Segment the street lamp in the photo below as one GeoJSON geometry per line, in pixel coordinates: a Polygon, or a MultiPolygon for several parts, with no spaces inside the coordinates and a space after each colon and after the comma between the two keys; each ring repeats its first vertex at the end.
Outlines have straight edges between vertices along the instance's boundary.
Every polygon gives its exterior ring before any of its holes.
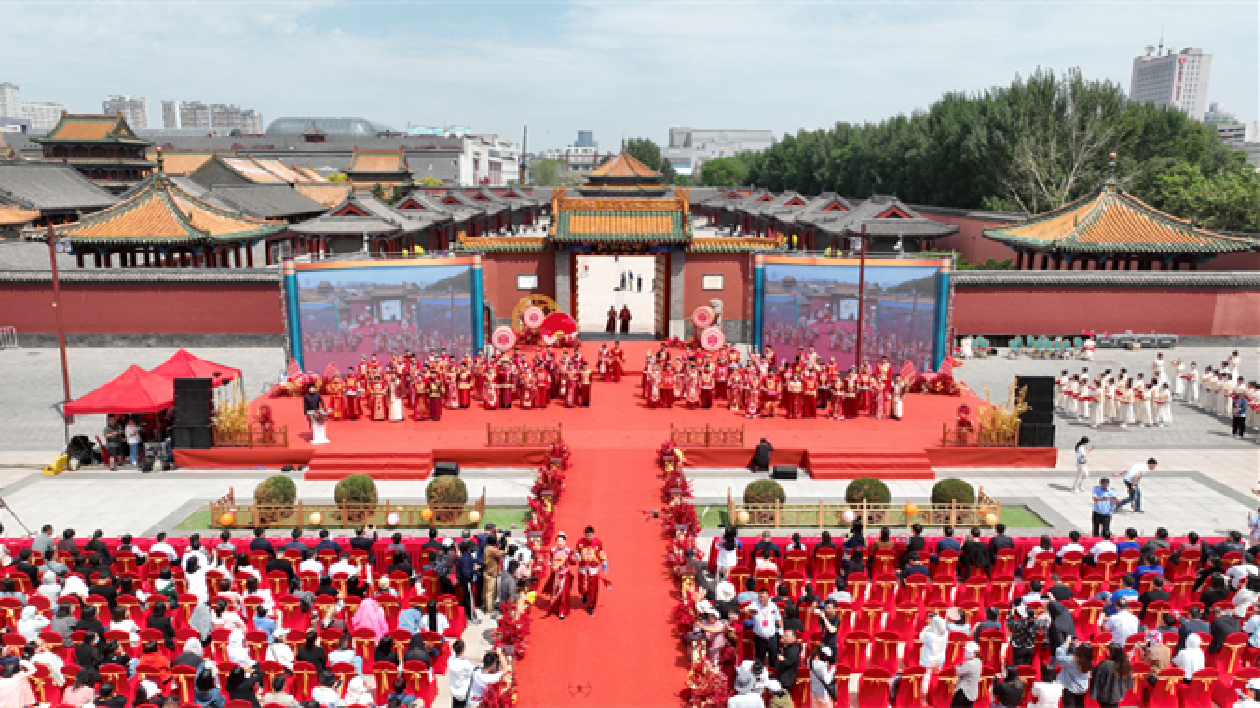
{"type": "MultiPolygon", "coordinates": [[[[50,265],[53,290],[53,302],[59,345],[63,385],[63,406],[71,400],[71,391],[70,387],[63,321],[60,303],[60,283],[57,259],[57,253],[71,253],[73,250],[69,240],[64,238],[58,239],[53,227],[50,223],[47,227],[47,240],[49,247],[50,265]]],[[[63,409],[62,414],[65,441],[68,447],[70,439],[69,427],[72,422],[72,417],[66,417],[63,409]]]]}

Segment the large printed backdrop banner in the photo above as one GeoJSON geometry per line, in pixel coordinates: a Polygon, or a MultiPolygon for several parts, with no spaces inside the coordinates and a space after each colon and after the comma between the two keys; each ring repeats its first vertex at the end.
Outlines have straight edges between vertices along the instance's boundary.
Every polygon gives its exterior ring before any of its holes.
{"type": "MultiPolygon", "coordinates": [[[[814,348],[824,363],[834,358],[843,371],[854,364],[857,334],[859,267],[856,260],[779,257],[765,258],[761,332],[762,347],[771,347],[780,361],[795,359],[800,348],[814,348]]],[[[865,270],[865,300],[863,358],[874,362],[886,354],[899,368],[903,361],[910,359],[919,371],[933,369],[933,349],[943,322],[938,319],[938,275],[943,267],[935,260],[869,258],[865,270]]]]}
{"type": "Polygon", "coordinates": [[[296,265],[297,322],[300,332],[301,360],[305,370],[322,373],[330,361],[344,372],[347,367],[357,364],[362,356],[376,356],[383,362],[393,355],[410,351],[418,357],[446,354],[459,358],[473,353],[475,321],[480,309],[471,307],[474,291],[474,271],[472,258],[450,258],[419,261],[347,261],[296,265]]]}

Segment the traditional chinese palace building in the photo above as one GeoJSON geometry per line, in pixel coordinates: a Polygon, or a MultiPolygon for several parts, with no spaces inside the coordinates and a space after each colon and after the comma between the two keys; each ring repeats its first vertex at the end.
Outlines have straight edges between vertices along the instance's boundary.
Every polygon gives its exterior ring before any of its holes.
{"type": "Polygon", "coordinates": [[[1250,239],[1215,233],[1157,210],[1125,192],[1114,180],[1109,180],[1095,191],[1059,209],[1038,215],[1021,224],[984,230],[984,235],[1016,250],[1015,266],[1022,270],[1195,270],[1207,260],[1219,255],[1253,250],[1254,242],[1250,239]]]}
{"type": "Polygon", "coordinates": [[[63,114],[58,124],[45,135],[32,140],[43,147],[43,159],[67,162],[94,183],[116,194],[120,194],[149,176],[156,165],[146,155],[146,149],[153,144],[138,137],[120,115],[85,115],[63,114]]]}

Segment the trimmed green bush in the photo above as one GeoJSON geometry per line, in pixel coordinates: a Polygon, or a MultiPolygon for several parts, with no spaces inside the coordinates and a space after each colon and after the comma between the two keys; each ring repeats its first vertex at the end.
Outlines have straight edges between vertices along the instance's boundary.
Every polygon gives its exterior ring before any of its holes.
{"type": "Polygon", "coordinates": [[[337,483],[334,492],[335,503],[374,504],[378,501],[377,492],[374,481],[370,476],[363,474],[353,474],[344,478],[337,483]]]}
{"type": "Polygon", "coordinates": [[[465,482],[457,476],[443,475],[432,479],[426,488],[426,498],[429,504],[467,504],[468,496],[465,482]]]}
{"type": "Polygon", "coordinates": [[[864,502],[875,504],[887,504],[891,502],[891,492],[885,483],[875,477],[860,477],[851,481],[847,487],[845,494],[846,502],[852,504],[864,502]]]}
{"type": "Polygon", "coordinates": [[[948,504],[955,502],[962,504],[974,504],[976,499],[974,488],[968,483],[960,479],[948,478],[936,482],[932,489],[931,500],[933,504],[948,504]]]}
{"type": "Polygon", "coordinates": [[[745,488],[742,501],[746,504],[767,504],[786,501],[786,494],[781,484],[774,480],[764,479],[751,482],[745,488]]]}
{"type": "Polygon", "coordinates": [[[254,499],[258,504],[269,505],[293,505],[296,500],[296,484],[290,477],[279,475],[268,478],[259,483],[254,490],[254,499]]]}

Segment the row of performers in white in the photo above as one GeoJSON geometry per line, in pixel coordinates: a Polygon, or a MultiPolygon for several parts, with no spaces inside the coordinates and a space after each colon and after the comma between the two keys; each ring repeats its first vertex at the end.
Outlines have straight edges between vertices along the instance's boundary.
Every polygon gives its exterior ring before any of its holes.
{"type": "Polygon", "coordinates": [[[1141,373],[1134,379],[1124,377],[1124,371],[1114,377],[1108,369],[1099,377],[1090,380],[1086,374],[1067,376],[1065,371],[1056,381],[1056,406],[1069,415],[1088,422],[1093,427],[1116,422],[1122,427],[1130,425],[1163,427],[1172,422],[1172,406],[1174,394],[1168,383],[1153,379],[1147,383],[1141,373]]]}

